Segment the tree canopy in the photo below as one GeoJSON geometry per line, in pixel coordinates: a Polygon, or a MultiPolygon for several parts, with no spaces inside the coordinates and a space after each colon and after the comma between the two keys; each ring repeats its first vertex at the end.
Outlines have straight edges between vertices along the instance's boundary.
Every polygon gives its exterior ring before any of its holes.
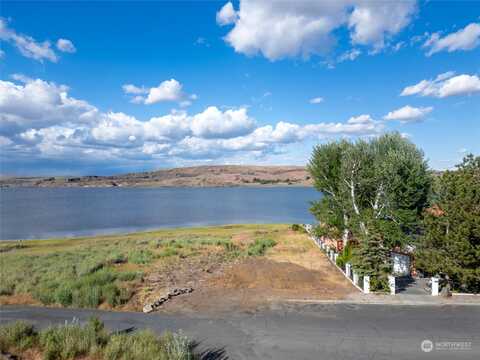
{"type": "Polygon", "coordinates": [[[417,267],[430,275],[447,274],[453,283],[453,287],[465,291],[480,292],[480,158],[469,154],[454,171],[446,171],[440,178],[434,206],[426,212],[424,227],[424,236],[420,239],[417,257],[417,267]]]}
{"type": "Polygon", "coordinates": [[[431,176],[422,152],[412,143],[397,133],[389,133],[376,138],[351,142],[343,140],[315,146],[308,168],[314,181],[315,188],[323,194],[322,199],[313,203],[311,210],[321,224],[326,234],[336,236],[342,233],[347,240],[350,233],[358,244],[353,250],[353,266],[360,274],[373,276],[373,286],[385,284],[385,275],[391,271],[389,252],[396,246],[403,246],[411,241],[412,235],[419,233],[419,227],[423,211],[427,205],[431,186],[431,176]]]}
{"type": "Polygon", "coordinates": [[[368,235],[368,225],[383,229],[384,246],[391,247],[404,244],[406,240],[405,235],[414,233],[419,223],[419,218],[427,204],[431,183],[431,177],[423,153],[412,143],[397,133],[389,133],[373,139],[354,142],[342,141],[319,145],[314,150],[308,168],[314,180],[314,185],[323,195],[322,199],[313,204],[312,211],[319,220],[340,232],[346,229],[356,235],[360,236],[368,235]]]}

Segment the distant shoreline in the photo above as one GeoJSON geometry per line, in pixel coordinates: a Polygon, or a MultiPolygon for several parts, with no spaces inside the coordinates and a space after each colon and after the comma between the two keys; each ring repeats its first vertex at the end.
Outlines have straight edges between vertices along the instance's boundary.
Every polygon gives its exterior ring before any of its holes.
{"type": "Polygon", "coordinates": [[[127,187],[138,188],[169,188],[196,187],[200,188],[211,187],[247,187],[312,186],[312,182],[306,168],[301,166],[259,166],[237,165],[219,165],[217,166],[204,166],[177,168],[155,171],[106,176],[93,176],[21,177],[7,177],[0,179],[0,187],[5,188],[39,187],[46,188],[70,188],[74,187],[93,188],[127,187]]]}

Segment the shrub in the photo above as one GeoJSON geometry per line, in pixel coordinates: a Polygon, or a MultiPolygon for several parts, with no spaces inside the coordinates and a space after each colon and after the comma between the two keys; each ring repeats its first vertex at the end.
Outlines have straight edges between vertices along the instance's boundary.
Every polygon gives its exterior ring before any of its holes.
{"type": "Polygon", "coordinates": [[[162,337],[158,338],[155,334],[147,330],[145,330],[131,335],[123,334],[112,335],[104,351],[104,360],[190,360],[194,359],[191,343],[188,338],[181,334],[165,333],[162,337]]]}
{"type": "Polygon", "coordinates": [[[112,252],[107,258],[107,262],[110,264],[119,264],[127,262],[127,258],[124,254],[117,252],[112,252]]]}
{"type": "Polygon", "coordinates": [[[146,250],[143,249],[139,250],[134,250],[128,253],[128,261],[135,264],[146,264],[150,263],[153,259],[153,254],[150,250],[146,250]]]}
{"type": "Polygon", "coordinates": [[[292,224],[291,229],[294,231],[299,232],[306,233],[306,231],[302,225],[296,224],[292,224]]]}
{"type": "Polygon", "coordinates": [[[102,286],[111,283],[116,280],[116,274],[112,271],[109,269],[103,269],[100,271],[98,271],[94,273],[90,274],[79,279],[78,283],[83,286],[83,285],[91,287],[96,286],[102,286]]]}
{"type": "Polygon", "coordinates": [[[63,306],[69,306],[72,304],[73,296],[73,290],[71,284],[67,283],[60,285],[56,291],[55,292],[55,301],[63,306]]]}
{"type": "Polygon", "coordinates": [[[82,276],[87,275],[95,272],[103,268],[105,264],[104,260],[88,259],[79,264],[76,269],[77,275],[82,276]]]}
{"type": "Polygon", "coordinates": [[[96,308],[100,304],[101,300],[101,288],[98,286],[93,286],[91,287],[87,286],[83,286],[73,291],[73,306],[84,308],[84,307],[91,308],[96,308]]]}
{"type": "Polygon", "coordinates": [[[31,347],[35,344],[37,338],[37,334],[34,329],[32,325],[22,321],[16,321],[0,328],[0,351],[6,351],[13,348],[20,350],[25,350],[31,347]]]}
{"type": "Polygon", "coordinates": [[[169,360],[156,336],[150,331],[145,330],[134,334],[128,335],[127,334],[113,335],[107,345],[104,351],[104,360],[151,360],[155,359],[162,360],[169,360]]]}
{"type": "Polygon", "coordinates": [[[89,325],[83,327],[74,322],[74,323],[58,326],[48,328],[40,333],[40,345],[43,351],[43,356],[45,360],[62,360],[73,359],[79,356],[83,356],[97,352],[100,344],[97,341],[97,329],[89,324],[89,325]]]}
{"type": "Polygon", "coordinates": [[[41,302],[46,305],[51,304],[55,302],[55,290],[57,286],[57,283],[43,282],[37,286],[33,289],[32,294],[33,297],[41,302]]]}
{"type": "Polygon", "coordinates": [[[174,256],[178,255],[178,251],[174,248],[170,247],[167,247],[161,251],[159,255],[161,257],[167,257],[174,256]]]}
{"type": "Polygon", "coordinates": [[[44,360],[69,360],[81,357],[91,357],[96,359],[113,360],[194,360],[192,343],[181,333],[177,334],[168,332],[159,338],[151,331],[142,331],[132,334],[107,334],[103,322],[96,318],[90,318],[86,325],[81,325],[76,321],[58,326],[53,326],[36,333],[32,325],[20,321],[0,327],[0,351],[17,350],[23,351],[38,345],[44,360]]]}
{"type": "Polygon", "coordinates": [[[351,243],[347,243],[342,252],[337,258],[336,263],[338,267],[344,268],[346,263],[347,263],[351,262],[352,256],[352,248],[351,243]]]}
{"type": "Polygon", "coordinates": [[[247,254],[250,256],[260,256],[264,255],[267,250],[272,247],[276,245],[276,242],[272,239],[256,239],[254,243],[249,245],[247,250],[247,254]]]}
{"type": "Polygon", "coordinates": [[[120,291],[118,287],[114,284],[110,284],[106,285],[101,289],[102,293],[102,297],[109,305],[113,307],[119,304],[120,302],[120,291]]]}
{"type": "Polygon", "coordinates": [[[188,338],[181,332],[177,334],[168,332],[166,332],[161,339],[168,359],[183,360],[190,360],[194,358],[192,352],[192,344],[188,338]]]}
{"type": "Polygon", "coordinates": [[[4,281],[3,279],[1,284],[0,282],[0,295],[11,295],[14,293],[15,287],[15,283],[12,281],[4,281]]]}
{"type": "Polygon", "coordinates": [[[389,292],[389,287],[388,280],[387,276],[372,276],[370,280],[370,287],[371,291],[382,292],[389,292]]]}

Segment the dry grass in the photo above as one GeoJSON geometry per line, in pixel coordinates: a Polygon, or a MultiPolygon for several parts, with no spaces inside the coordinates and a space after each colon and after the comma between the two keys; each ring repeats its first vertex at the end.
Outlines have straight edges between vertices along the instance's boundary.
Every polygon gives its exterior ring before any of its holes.
{"type": "Polygon", "coordinates": [[[186,259],[210,257],[221,263],[245,256],[262,255],[288,227],[284,225],[234,225],[230,226],[170,229],[140,233],[67,239],[36,240],[16,242],[6,241],[0,242],[0,257],[2,269],[2,283],[0,287],[0,304],[21,303],[38,303],[67,306],[92,307],[117,307],[128,302],[130,298],[144,286],[142,280],[153,273],[161,272],[166,268],[175,268],[186,259]]]}

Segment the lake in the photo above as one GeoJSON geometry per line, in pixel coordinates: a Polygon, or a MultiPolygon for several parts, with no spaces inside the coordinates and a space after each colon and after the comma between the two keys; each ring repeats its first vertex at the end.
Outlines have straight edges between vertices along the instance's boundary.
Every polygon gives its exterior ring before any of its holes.
{"type": "Polygon", "coordinates": [[[249,223],[309,223],[314,220],[308,210],[310,206],[309,202],[319,198],[320,194],[311,187],[277,187],[263,188],[233,187],[231,188],[7,188],[1,189],[0,204],[0,239],[6,240],[80,236],[130,232],[160,228],[249,223]]]}

